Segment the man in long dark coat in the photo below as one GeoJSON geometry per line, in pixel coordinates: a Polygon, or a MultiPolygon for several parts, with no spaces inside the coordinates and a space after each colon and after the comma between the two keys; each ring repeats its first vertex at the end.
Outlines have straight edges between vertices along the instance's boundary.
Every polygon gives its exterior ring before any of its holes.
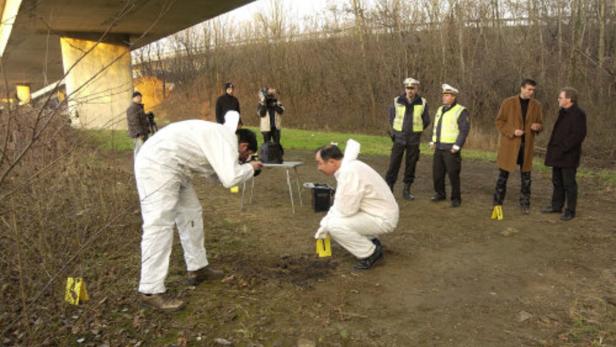
{"type": "Polygon", "coordinates": [[[574,218],[576,214],[577,197],[578,189],[576,179],[576,173],[580,163],[582,144],[587,134],[586,119],[586,114],[578,105],[578,92],[574,89],[569,87],[561,89],[558,99],[560,110],[549,141],[544,165],[552,167],[553,192],[551,205],[543,209],[544,213],[562,213],[560,220],[568,221],[574,218]],[[566,209],[562,211],[566,202],[566,209]]]}

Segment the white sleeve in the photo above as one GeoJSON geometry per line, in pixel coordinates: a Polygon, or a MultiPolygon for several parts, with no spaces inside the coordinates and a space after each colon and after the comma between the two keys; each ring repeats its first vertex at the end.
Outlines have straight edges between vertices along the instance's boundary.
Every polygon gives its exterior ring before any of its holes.
{"type": "Polygon", "coordinates": [[[222,127],[207,134],[209,136],[203,136],[197,143],[205,155],[209,163],[218,176],[218,178],[224,187],[229,188],[249,179],[254,176],[254,170],[251,164],[239,165],[239,159],[237,137],[226,129],[222,127]],[[224,132],[230,132],[226,135],[224,132]]]}
{"type": "Polygon", "coordinates": [[[361,183],[358,172],[352,170],[344,172],[339,176],[333,205],[329,212],[344,217],[353,215],[359,212],[362,199],[364,195],[364,188],[361,183]]]}

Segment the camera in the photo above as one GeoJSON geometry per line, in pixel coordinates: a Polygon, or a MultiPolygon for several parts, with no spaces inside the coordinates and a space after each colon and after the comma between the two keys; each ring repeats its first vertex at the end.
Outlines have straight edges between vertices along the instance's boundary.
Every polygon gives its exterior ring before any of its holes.
{"type": "Polygon", "coordinates": [[[153,112],[149,112],[145,114],[148,122],[149,128],[150,133],[153,134],[157,131],[159,130],[155,121],[155,116],[153,112]]]}

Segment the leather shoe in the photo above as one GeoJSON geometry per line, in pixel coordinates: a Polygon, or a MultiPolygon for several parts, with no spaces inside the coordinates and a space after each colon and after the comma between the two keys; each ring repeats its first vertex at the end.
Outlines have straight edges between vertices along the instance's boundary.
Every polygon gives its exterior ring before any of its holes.
{"type": "Polygon", "coordinates": [[[224,272],[213,269],[207,266],[195,271],[188,271],[187,276],[187,284],[192,286],[196,286],[206,280],[216,280],[224,278],[224,272]]]}
{"type": "Polygon", "coordinates": [[[142,305],[147,306],[163,311],[167,311],[169,312],[181,310],[184,307],[185,303],[183,300],[168,297],[164,294],[146,294],[140,293],[140,297],[142,305]]]}
{"type": "Polygon", "coordinates": [[[415,196],[411,193],[410,189],[411,185],[409,184],[405,184],[403,191],[403,199],[408,200],[410,201],[415,199],[415,196]]]}
{"type": "Polygon", "coordinates": [[[446,197],[439,194],[434,194],[436,195],[432,196],[431,201],[433,202],[437,202],[446,200],[446,197]]]}
{"type": "Polygon", "coordinates": [[[456,208],[461,206],[461,201],[459,200],[452,200],[451,205],[451,207],[456,208]]]}
{"type": "Polygon", "coordinates": [[[560,213],[563,212],[559,209],[554,209],[553,207],[549,206],[544,208],[540,211],[543,213],[560,213]]]}
{"type": "Polygon", "coordinates": [[[575,212],[569,210],[565,210],[563,214],[560,217],[561,220],[564,221],[569,221],[575,218],[575,212]]]}
{"type": "Polygon", "coordinates": [[[366,258],[362,259],[359,260],[354,266],[355,269],[360,270],[366,270],[370,269],[379,261],[383,259],[383,247],[378,245],[377,245],[373,254],[366,258]]]}

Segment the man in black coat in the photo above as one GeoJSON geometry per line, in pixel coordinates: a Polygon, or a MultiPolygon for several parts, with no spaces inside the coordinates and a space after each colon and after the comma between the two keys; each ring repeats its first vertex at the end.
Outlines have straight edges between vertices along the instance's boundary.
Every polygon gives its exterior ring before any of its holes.
{"type": "MultiPolygon", "coordinates": [[[[216,102],[216,109],[215,107],[216,115],[216,120],[220,125],[225,123],[224,115],[229,111],[236,111],[240,114],[240,107],[239,100],[233,95],[234,89],[234,85],[230,82],[226,82],[223,86],[225,93],[219,97],[216,102]]],[[[241,118],[240,120],[240,126],[242,123],[241,118]]]]}
{"type": "Polygon", "coordinates": [[[576,172],[580,162],[582,144],[587,132],[586,123],[586,114],[577,104],[578,94],[575,89],[567,87],[560,90],[558,99],[560,110],[549,141],[544,165],[552,167],[553,192],[551,205],[543,209],[543,213],[562,213],[560,220],[568,221],[574,218],[576,213],[577,191],[576,172]],[[564,212],[561,211],[567,202],[564,212]]]}

